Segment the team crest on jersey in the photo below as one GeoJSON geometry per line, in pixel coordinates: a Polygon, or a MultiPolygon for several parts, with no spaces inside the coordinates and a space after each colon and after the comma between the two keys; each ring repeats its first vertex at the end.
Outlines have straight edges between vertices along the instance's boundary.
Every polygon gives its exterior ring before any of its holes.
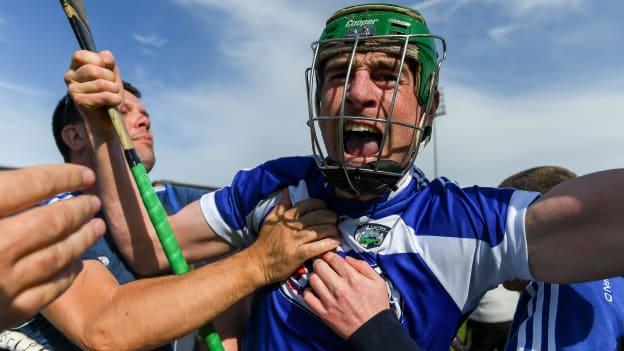
{"type": "Polygon", "coordinates": [[[379,224],[375,223],[367,223],[361,225],[356,228],[354,236],[356,241],[364,248],[368,249],[380,246],[383,242],[387,234],[392,228],[379,224]]]}

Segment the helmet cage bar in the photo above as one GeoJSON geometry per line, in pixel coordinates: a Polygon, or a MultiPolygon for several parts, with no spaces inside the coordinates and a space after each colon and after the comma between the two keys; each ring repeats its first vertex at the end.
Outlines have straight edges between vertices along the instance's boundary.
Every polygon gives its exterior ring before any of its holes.
{"type": "MultiPolygon", "coordinates": [[[[443,37],[432,34],[399,34],[370,36],[362,37],[356,32],[353,37],[331,39],[313,42],[310,46],[314,52],[312,66],[305,71],[309,118],[307,124],[310,129],[312,149],[317,166],[322,171],[338,170],[342,171],[352,193],[359,196],[362,192],[353,184],[350,174],[358,173],[363,174],[403,177],[413,164],[419,152],[428,141],[429,134],[426,130],[425,126],[428,120],[433,117],[430,111],[434,101],[433,94],[436,88],[440,68],[446,57],[446,43],[443,37]],[[352,73],[354,59],[363,40],[373,40],[375,39],[395,39],[402,44],[400,61],[390,103],[388,115],[382,118],[358,116],[345,116],[345,105],[352,73]],[[428,94],[417,123],[413,124],[394,120],[393,115],[401,75],[407,54],[408,45],[418,45],[409,40],[416,37],[426,37],[437,39],[441,44],[441,51],[437,50],[439,54],[435,68],[431,73],[429,80],[428,94]],[[321,91],[322,86],[320,70],[318,68],[318,59],[321,46],[333,43],[350,43],[354,46],[350,50],[350,58],[345,77],[339,116],[321,116],[320,113],[323,102],[321,96],[321,91]],[[365,168],[346,165],[344,149],[344,128],[345,120],[356,120],[386,123],[383,133],[376,159],[372,168],[365,168]],[[407,162],[401,165],[401,172],[390,172],[379,168],[381,157],[388,133],[392,124],[415,130],[412,140],[410,153],[407,162]],[[328,157],[325,153],[330,151],[325,147],[325,152],[316,129],[316,127],[320,128],[320,122],[325,120],[338,120],[338,139],[340,155],[336,161],[337,165],[331,165],[327,163],[328,157]]],[[[417,86],[415,92],[421,102],[417,86]]],[[[423,79],[422,72],[418,79],[423,79]]]]}
{"type": "Polygon", "coordinates": [[[352,72],[352,69],[357,47],[359,42],[359,35],[356,33],[353,43],[353,47],[351,53],[347,70],[345,77],[345,81],[342,94],[342,98],[340,108],[340,116],[338,126],[338,130],[340,153],[339,166],[341,166],[343,170],[346,179],[351,189],[355,191],[359,196],[359,192],[353,184],[351,180],[345,167],[346,163],[344,156],[344,136],[343,138],[344,130],[344,116],[345,102],[347,95],[352,72]]]}
{"type": "MultiPolygon", "coordinates": [[[[399,85],[401,77],[401,74],[405,60],[408,45],[409,41],[409,37],[406,37],[402,49],[401,60],[398,69],[390,105],[388,116],[387,118],[388,122],[393,122],[393,114],[399,85]]],[[[388,134],[391,123],[386,123],[385,126],[377,157],[375,164],[375,170],[378,170],[379,166],[379,162],[381,158],[387,134],[388,134]]],[[[342,104],[344,105],[345,101],[343,98],[342,104]]],[[[412,142],[413,144],[414,140],[413,138],[412,142]]],[[[344,154],[342,156],[344,159],[344,154]]],[[[415,135],[419,133],[415,133],[415,135]]],[[[346,90],[346,83],[345,88],[346,90]]]]}

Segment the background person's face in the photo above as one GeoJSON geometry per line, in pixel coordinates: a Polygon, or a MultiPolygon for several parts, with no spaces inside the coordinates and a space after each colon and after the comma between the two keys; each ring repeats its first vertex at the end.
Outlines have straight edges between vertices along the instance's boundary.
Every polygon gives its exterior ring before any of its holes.
{"type": "Polygon", "coordinates": [[[153,146],[153,137],[150,126],[150,118],[141,101],[135,96],[129,92],[125,92],[125,101],[119,110],[123,115],[127,130],[134,144],[135,148],[147,170],[151,170],[155,163],[155,156],[153,146]]]}
{"type": "MultiPolygon", "coordinates": [[[[344,115],[369,117],[388,119],[394,87],[397,82],[397,73],[400,60],[391,55],[378,52],[356,53],[344,105],[344,115]]],[[[357,167],[377,159],[378,150],[383,147],[381,159],[392,160],[402,165],[409,161],[410,151],[414,144],[415,129],[391,124],[383,146],[381,140],[386,123],[379,121],[345,120],[343,137],[344,151],[343,155],[348,165],[357,167]]],[[[328,59],[323,66],[321,94],[322,102],[321,115],[330,116],[340,115],[341,100],[345,86],[345,77],[350,55],[344,54],[328,59]]],[[[405,63],[400,74],[397,93],[392,114],[392,120],[412,125],[417,124],[420,108],[414,90],[416,82],[412,69],[405,63]]],[[[329,157],[336,160],[340,159],[340,149],[338,132],[339,120],[323,120],[320,125],[329,157]]]]}

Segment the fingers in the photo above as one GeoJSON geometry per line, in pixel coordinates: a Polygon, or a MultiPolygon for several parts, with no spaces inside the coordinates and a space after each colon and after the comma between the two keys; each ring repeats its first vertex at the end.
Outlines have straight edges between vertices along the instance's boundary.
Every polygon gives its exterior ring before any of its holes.
{"type": "Polygon", "coordinates": [[[80,99],[80,94],[85,94],[108,93],[112,95],[119,94],[122,88],[116,81],[111,81],[96,77],[91,78],[93,79],[86,79],[78,84],[72,82],[69,86],[69,92],[73,99],[80,99]]]}
{"type": "Polygon", "coordinates": [[[333,293],[335,293],[336,286],[338,282],[342,279],[337,272],[333,270],[331,266],[328,263],[321,259],[316,259],[313,263],[313,272],[323,281],[325,286],[333,293]]]}
{"type": "Polygon", "coordinates": [[[326,209],[326,205],[323,201],[318,199],[311,198],[302,201],[296,204],[291,208],[284,213],[284,217],[289,220],[294,220],[299,218],[310,212],[315,211],[322,210],[326,209]]]}
{"type": "Polygon", "coordinates": [[[368,278],[376,280],[379,279],[383,279],[366,261],[360,260],[355,259],[349,256],[347,256],[345,260],[347,264],[354,268],[358,272],[368,278]]]}
{"type": "Polygon", "coordinates": [[[267,219],[272,220],[283,217],[285,211],[291,208],[290,196],[287,187],[280,192],[280,199],[276,205],[271,212],[267,215],[267,219]]]}
{"type": "Polygon", "coordinates": [[[317,256],[321,255],[326,252],[336,249],[340,243],[340,241],[338,238],[331,237],[311,242],[310,242],[299,247],[301,261],[304,262],[317,256]]]}
{"type": "Polygon", "coordinates": [[[310,308],[312,311],[319,315],[323,315],[327,313],[327,309],[324,306],[321,300],[316,296],[314,291],[310,288],[306,288],[303,293],[303,298],[305,302],[310,308]]]}
{"type": "Polygon", "coordinates": [[[115,64],[113,55],[108,51],[97,53],[81,50],[73,54],[69,70],[64,77],[70,95],[79,107],[89,110],[97,109],[103,106],[117,106],[123,103],[123,85],[120,77],[118,68],[115,64]]]}
{"type": "Polygon", "coordinates": [[[308,243],[322,239],[332,237],[339,238],[339,231],[337,227],[333,224],[327,224],[323,225],[309,227],[303,230],[298,231],[296,235],[300,238],[303,243],[308,243]]]}
{"type": "Polygon", "coordinates": [[[330,224],[335,226],[337,222],[337,218],[336,214],[332,211],[322,209],[324,210],[317,210],[309,212],[299,217],[299,222],[301,225],[301,229],[308,227],[320,225],[330,224]]]}
{"type": "MultiPolygon", "coordinates": [[[[85,224],[100,209],[100,202],[95,196],[83,195],[71,199],[58,202],[50,205],[37,207],[3,220],[1,226],[3,232],[12,233],[8,251],[15,257],[22,257],[39,249],[66,239],[68,235],[75,232],[85,224]]],[[[98,233],[103,231],[103,224],[96,221],[92,223],[98,233]]]]}
{"type": "Polygon", "coordinates": [[[37,251],[19,260],[16,264],[14,270],[15,276],[19,278],[23,287],[28,287],[41,284],[50,279],[56,274],[66,269],[72,262],[76,262],[85,251],[89,249],[95,242],[105,232],[105,226],[102,219],[97,218],[90,221],[71,234],[65,239],[37,251]]]}
{"type": "Polygon", "coordinates": [[[335,253],[331,252],[327,252],[322,256],[322,260],[320,259],[314,261],[322,262],[328,264],[330,268],[340,276],[346,278],[353,276],[355,272],[354,268],[349,265],[344,259],[335,253]]]}
{"type": "Polygon", "coordinates": [[[90,64],[106,68],[112,70],[115,66],[115,62],[114,55],[109,50],[104,50],[98,53],[86,50],[79,50],[74,52],[71,59],[70,68],[72,71],[82,66],[90,64]]]}
{"type": "Polygon", "coordinates": [[[0,172],[0,217],[8,215],[32,206],[43,200],[64,192],[71,192],[83,189],[92,185],[95,180],[95,174],[89,169],[82,166],[67,164],[55,165],[33,167],[12,171],[6,171],[0,172]]]}
{"type": "MultiPolygon", "coordinates": [[[[333,294],[325,283],[324,279],[323,279],[315,272],[310,275],[309,283],[311,291],[310,292],[313,297],[312,300],[317,300],[320,305],[318,309],[322,309],[326,305],[333,305],[336,301],[333,294]]],[[[305,290],[304,292],[304,301],[305,299],[305,290]]]]}

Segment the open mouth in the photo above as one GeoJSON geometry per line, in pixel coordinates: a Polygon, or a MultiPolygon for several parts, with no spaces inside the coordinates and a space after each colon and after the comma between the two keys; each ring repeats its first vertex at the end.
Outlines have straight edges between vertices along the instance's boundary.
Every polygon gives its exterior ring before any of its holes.
{"type": "Polygon", "coordinates": [[[358,157],[376,157],[380,149],[382,138],[382,134],[378,129],[373,126],[365,124],[354,123],[345,123],[343,135],[343,144],[345,153],[351,156],[358,157]]]}

